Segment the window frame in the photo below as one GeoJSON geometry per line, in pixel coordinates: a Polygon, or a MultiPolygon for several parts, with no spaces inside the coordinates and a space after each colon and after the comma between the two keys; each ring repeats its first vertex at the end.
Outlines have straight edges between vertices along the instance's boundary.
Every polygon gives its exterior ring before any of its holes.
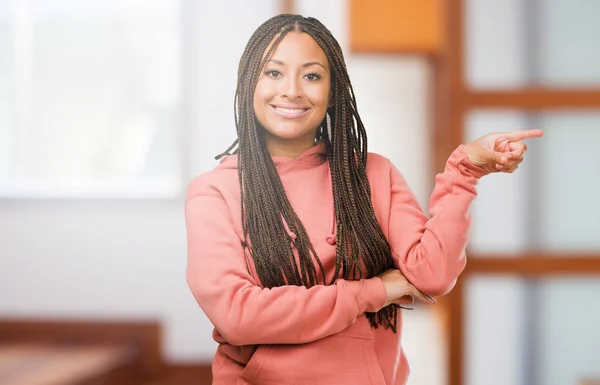
{"type": "MultiPolygon", "coordinates": [[[[473,90],[469,88],[465,75],[466,68],[464,64],[465,0],[455,0],[444,4],[444,13],[446,37],[443,48],[437,57],[436,72],[436,121],[433,138],[435,170],[442,170],[449,153],[462,142],[465,135],[465,121],[470,112],[481,109],[494,110],[515,110],[527,112],[600,109],[600,88],[573,88],[533,86],[510,90],[500,89],[473,90]]],[[[466,370],[465,338],[468,331],[465,315],[467,311],[465,286],[471,277],[509,275],[533,280],[550,277],[600,277],[600,252],[553,252],[534,250],[520,253],[486,255],[468,252],[468,264],[452,292],[442,302],[447,340],[447,363],[449,385],[464,385],[466,370]]]]}

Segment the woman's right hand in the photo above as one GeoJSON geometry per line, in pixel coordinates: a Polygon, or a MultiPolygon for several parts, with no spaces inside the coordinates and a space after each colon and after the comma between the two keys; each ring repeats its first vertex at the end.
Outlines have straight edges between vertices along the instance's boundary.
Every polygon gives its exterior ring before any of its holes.
{"type": "Polygon", "coordinates": [[[377,276],[383,281],[385,287],[387,296],[385,305],[382,307],[385,307],[391,304],[403,305],[412,304],[416,298],[417,299],[430,304],[434,304],[436,303],[435,299],[427,294],[422,292],[412,285],[401,272],[399,269],[390,269],[377,276]]]}

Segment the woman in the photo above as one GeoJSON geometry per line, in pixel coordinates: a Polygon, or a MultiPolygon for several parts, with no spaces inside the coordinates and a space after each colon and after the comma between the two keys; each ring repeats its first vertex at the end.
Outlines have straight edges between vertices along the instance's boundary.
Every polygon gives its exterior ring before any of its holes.
{"type": "Polygon", "coordinates": [[[213,335],[219,346],[213,361],[213,384],[405,384],[410,371],[400,344],[401,320],[399,305],[411,303],[415,298],[429,303],[450,291],[466,263],[465,252],[470,222],[468,209],[476,194],[477,179],[491,172],[514,172],[527,148],[520,140],[543,135],[540,130],[488,135],[460,147],[450,155],[444,172],[438,175],[430,206],[430,219],[424,214],[400,173],[387,158],[367,152],[367,136],[358,111],[340,46],[328,30],[317,20],[296,15],[279,15],[262,24],[249,40],[239,65],[235,110],[238,137],[216,169],[194,179],[189,185],[186,202],[188,249],[187,279],[190,289],[215,328],[213,335]]]}

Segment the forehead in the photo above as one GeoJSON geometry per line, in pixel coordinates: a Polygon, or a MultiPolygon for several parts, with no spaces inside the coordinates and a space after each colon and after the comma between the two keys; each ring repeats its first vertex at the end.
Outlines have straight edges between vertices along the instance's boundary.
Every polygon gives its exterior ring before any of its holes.
{"type": "Polygon", "coordinates": [[[281,61],[288,65],[301,65],[308,62],[316,61],[328,68],[328,59],[325,53],[313,38],[308,34],[303,32],[289,31],[275,49],[270,58],[271,59],[281,61]]]}

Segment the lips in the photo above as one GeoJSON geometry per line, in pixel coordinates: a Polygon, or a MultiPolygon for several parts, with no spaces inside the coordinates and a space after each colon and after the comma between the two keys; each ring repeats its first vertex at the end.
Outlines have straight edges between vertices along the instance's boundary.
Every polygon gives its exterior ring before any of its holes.
{"type": "Polygon", "coordinates": [[[305,108],[299,107],[301,108],[288,107],[271,105],[272,109],[276,115],[281,117],[291,119],[303,117],[309,110],[311,108],[305,108]]]}

